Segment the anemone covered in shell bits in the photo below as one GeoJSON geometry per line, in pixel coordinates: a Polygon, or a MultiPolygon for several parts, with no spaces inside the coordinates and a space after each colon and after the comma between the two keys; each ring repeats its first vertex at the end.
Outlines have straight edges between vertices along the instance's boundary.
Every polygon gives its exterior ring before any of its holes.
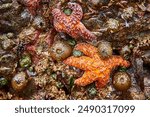
{"type": "Polygon", "coordinates": [[[17,64],[16,59],[17,59],[16,54],[15,54],[11,52],[7,53],[9,52],[6,52],[1,55],[0,56],[0,75],[4,76],[8,76],[14,74],[15,73],[15,69],[17,64]]]}
{"type": "Polygon", "coordinates": [[[116,90],[121,91],[125,91],[129,89],[131,85],[131,79],[128,73],[124,72],[118,72],[114,74],[113,81],[113,85],[116,90]]]}
{"type": "Polygon", "coordinates": [[[12,78],[11,83],[13,90],[14,90],[18,92],[22,91],[27,85],[28,82],[27,75],[25,72],[20,72],[18,73],[12,78]]]}
{"type": "Polygon", "coordinates": [[[128,59],[130,54],[131,54],[131,48],[130,50],[129,46],[125,45],[127,46],[122,47],[120,51],[120,54],[123,58],[128,59]]]}
{"type": "Polygon", "coordinates": [[[43,30],[46,29],[47,25],[47,24],[46,20],[42,17],[40,16],[36,16],[33,21],[32,25],[35,29],[39,30],[43,30]]]}
{"type": "Polygon", "coordinates": [[[98,51],[99,53],[102,58],[110,58],[108,57],[112,56],[113,51],[111,46],[110,42],[105,41],[101,41],[98,45],[98,51]]]}
{"type": "Polygon", "coordinates": [[[70,56],[72,52],[72,48],[67,42],[63,41],[58,41],[54,42],[54,43],[51,47],[49,51],[50,55],[53,59],[57,61],[61,61],[65,59],[70,56]]]}

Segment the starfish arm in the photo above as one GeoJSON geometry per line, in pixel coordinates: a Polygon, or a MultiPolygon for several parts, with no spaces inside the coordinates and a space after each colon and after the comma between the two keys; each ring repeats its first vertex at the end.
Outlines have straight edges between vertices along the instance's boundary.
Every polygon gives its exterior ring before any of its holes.
{"type": "Polygon", "coordinates": [[[56,30],[56,31],[61,32],[63,32],[64,29],[63,26],[56,21],[54,21],[54,26],[56,30]]]}
{"type": "Polygon", "coordinates": [[[96,83],[96,88],[99,89],[105,87],[109,80],[110,76],[110,72],[104,75],[103,73],[104,77],[99,77],[96,83]]]}
{"type": "Polygon", "coordinates": [[[67,17],[60,9],[56,8],[52,10],[52,14],[54,18],[54,22],[58,22],[62,24],[64,23],[64,22],[67,18],[67,17]]]}
{"type": "MultiPolygon", "coordinates": [[[[109,80],[110,76],[111,69],[107,68],[105,69],[104,69],[99,72],[97,70],[97,76],[98,78],[96,84],[96,88],[99,89],[106,86],[109,80]]],[[[96,74],[96,71],[95,72],[96,74]]]]}
{"type": "Polygon", "coordinates": [[[118,56],[114,56],[110,57],[108,61],[111,61],[107,63],[110,64],[112,68],[116,66],[129,67],[130,65],[129,61],[124,60],[122,57],[118,56]]]}
{"type": "Polygon", "coordinates": [[[87,72],[84,72],[83,76],[77,79],[76,79],[74,83],[77,85],[81,86],[85,86],[92,83],[93,82],[97,80],[97,75],[94,73],[90,71],[85,71],[87,72]]]}
{"type": "Polygon", "coordinates": [[[80,33],[81,37],[82,37],[89,40],[96,40],[96,36],[90,31],[81,23],[81,22],[77,25],[80,31],[80,33]]]}
{"type": "Polygon", "coordinates": [[[94,70],[95,70],[95,69],[97,66],[97,64],[94,64],[94,60],[90,58],[85,56],[77,57],[72,56],[63,61],[65,64],[76,67],[83,70],[91,70],[89,71],[94,70]]]}
{"type": "Polygon", "coordinates": [[[77,50],[78,50],[82,51],[85,55],[90,57],[93,58],[98,58],[99,59],[98,51],[97,48],[89,44],[85,43],[80,43],[76,45],[74,49],[77,50]]]}
{"type": "Polygon", "coordinates": [[[75,19],[80,20],[81,20],[83,16],[83,14],[82,7],[78,4],[70,2],[68,4],[68,8],[72,9],[73,10],[70,17],[73,19],[77,18],[75,19]]]}
{"type": "Polygon", "coordinates": [[[79,31],[79,29],[78,31],[75,27],[73,30],[70,30],[70,34],[69,35],[73,37],[75,39],[79,38],[81,36],[78,35],[79,31]]]}

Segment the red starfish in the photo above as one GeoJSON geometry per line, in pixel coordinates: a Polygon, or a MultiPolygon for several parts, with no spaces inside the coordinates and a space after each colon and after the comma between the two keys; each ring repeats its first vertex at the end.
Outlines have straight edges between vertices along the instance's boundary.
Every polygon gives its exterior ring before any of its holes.
{"type": "Polygon", "coordinates": [[[96,38],[96,36],[91,32],[87,29],[86,28],[80,21],[82,19],[83,13],[82,9],[80,5],[76,3],[69,2],[68,5],[69,8],[73,10],[70,16],[68,16],[59,9],[61,8],[56,8],[52,10],[52,12],[54,19],[53,21],[55,29],[59,32],[65,32],[71,36],[76,39],[80,37],[90,40],[95,40],[96,38]]]}
{"type": "Polygon", "coordinates": [[[74,83],[77,85],[81,86],[85,86],[95,81],[96,81],[96,87],[99,88],[103,87],[108,83],[111,71],[111,70],[117,66],[122,66],[127,67],[131,64],[129,62],[125,60],[121,57],[120,56],[116,56],[114,55],[107,59],[102,59],[99,54],[97,48],[89,44],[83,43],[81,43],[76,45],[75,50],[79,50],[83,52],[86,56],[76,57],[72,56],[63,61],[65,62],[64,63],[69,65],[72,66],[79,68],[85,71],[82,77],[78,79],[76,79],[74,83]]]}

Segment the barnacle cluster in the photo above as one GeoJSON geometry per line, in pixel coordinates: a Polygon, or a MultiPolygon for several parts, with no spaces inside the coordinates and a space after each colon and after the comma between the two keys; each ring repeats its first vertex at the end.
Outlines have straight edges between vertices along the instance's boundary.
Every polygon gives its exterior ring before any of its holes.
{"type": "Polygon", "coordinates": [[[0,0],[0,99],[47,99],[51,100],[56,99],[124,99],[150,99],[150,17],[150,0],[0,0]]]}

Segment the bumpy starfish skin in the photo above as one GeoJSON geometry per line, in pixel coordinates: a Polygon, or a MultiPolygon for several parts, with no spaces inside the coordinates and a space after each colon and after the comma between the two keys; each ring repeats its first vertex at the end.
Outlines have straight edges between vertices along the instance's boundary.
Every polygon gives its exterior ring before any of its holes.
{"type": "Polygon", "coordinates": [[[95,40],[96,38],[96,36],[87,29],[86,28],[80,21],[82,19],[83,13],[81,6],[78,4],[69,2],[68,5],[69,8],[73,10],[73,11],[70,16],[68,16],[65,14],[58,8],[53,9],[52,12],[54,19],[53,21],[55,29],[59,32],[65,32],[71,36],[76,39],[80,37],[90,40],[95,40]]]}
{"type": "Polygon", "coordinates": [[[96,81],[96,86],[98,89],[105,86],[108,83],[110,75],[112,69],[118,66],[122,66],[127,67],[131,64],[130,63],[122,58],[122,57],[114,55],[107,59],[101,59],[100,54],[99,56],[97,48],[89,44],[85,43],[81,43],[76,45],[75,50],[79,50],[83,52],[86,56],[76,57],[72,56],[68,58],[65,60],[64,61],[65,64],[76,67],[85,71],[82,77],[75,80],[74,84],[81,86],[85,86],[95,81],[96,81]]]}

